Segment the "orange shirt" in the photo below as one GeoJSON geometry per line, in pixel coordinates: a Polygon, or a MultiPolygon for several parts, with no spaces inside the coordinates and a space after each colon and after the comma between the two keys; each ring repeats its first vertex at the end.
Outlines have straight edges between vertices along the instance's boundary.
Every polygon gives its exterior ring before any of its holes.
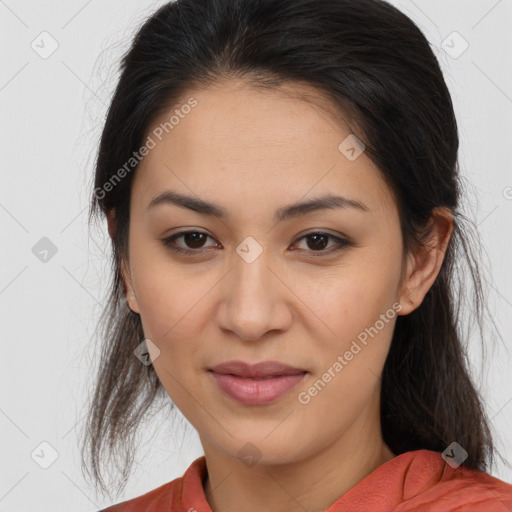
{"type": "MultiPolygon", "coordinates": [[[[438,452],[427,450],[417,450],[404,453],[381,465],[338,499],[325,512],[497,512],[512,512],[512,485],[483,472],[468,469],[461,466],[455,469],[446,463],[438,452]]],[[[203,490],[203,482],[206,477],[206,461],[203,455],[192,463],[183,476],[161,486],[143,495],[107,508],[102,512],[211,512],[203,490]]]]}

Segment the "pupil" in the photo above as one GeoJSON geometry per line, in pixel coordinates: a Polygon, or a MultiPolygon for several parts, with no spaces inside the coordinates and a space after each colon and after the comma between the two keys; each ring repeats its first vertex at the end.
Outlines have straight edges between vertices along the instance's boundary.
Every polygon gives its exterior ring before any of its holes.
{"type": "Polygon", "coordinates": [[[200,248],[202,244],[200,243],[205,241],[200,238],[206,236],[202,233],[196,232],[193,232],[185,234],[185,240],[187,244],[188,245],[192,248],[200,248]],[[190,241],[191,237],[192,239],[190,244],[190,241]],[[198,245],[193,245],[196,243],[198,245]]]}
{"type": "Polygon", "coordinates": [[[322,239],[324,241],[322,242],[326,242],[327,238],[326,236],[317,234],[316,235],[312,235],[308,237],[310,241],[312,239],[317,241],[315,242],[313,242],[313,246],[315,246],[316,243],[317,245],[317,247],[313,247],[312,248],[308,241],[308,245],[310,248],[315,249],[324,249],[326,245],[325,243],[320,243],[318,248],[318,239],[322,239]]]}

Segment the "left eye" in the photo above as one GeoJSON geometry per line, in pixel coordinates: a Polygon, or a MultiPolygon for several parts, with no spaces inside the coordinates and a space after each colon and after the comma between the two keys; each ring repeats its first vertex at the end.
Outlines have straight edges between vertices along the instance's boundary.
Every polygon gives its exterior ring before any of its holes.
{"type": "Polygon", "coordinates": [[[309,248],[314,250],[310,252],[324,252],[331,253],[344,247],[350,245],[349,241],[333,235],[326,233],[317,232],[313,233],[310,233],[300,238],[299,241],[304,240],[310,240],[306,243],[309,248]],[[326,247],[328,244],[329,239],[335,242],[334,244],[334,249],[329,250],[325,251],[326,247]]]}
{"type": "MultiPolygon", "coordinates": [[[[208,234],[200,231],[183,231],[161,240],[165,246],[178,253],[193,254],[200,252],[206,239],[211,238],[208,234]],[[187,247],[178,246],[175,241],[182,237],[187,247]]],[[[318,253],[319,252],[323,255],[332,253],[343,248],[343,247],[352,245],[349,240],[332,235],[328,233],[318,232],[313,232],[305,235],[298,239],[297,243],[302,240],[309,240],[306,244],[311,250],[306,252],[318,253]],[[334,249],[326,250],[329,239],[334,241],[334,249]]]]}

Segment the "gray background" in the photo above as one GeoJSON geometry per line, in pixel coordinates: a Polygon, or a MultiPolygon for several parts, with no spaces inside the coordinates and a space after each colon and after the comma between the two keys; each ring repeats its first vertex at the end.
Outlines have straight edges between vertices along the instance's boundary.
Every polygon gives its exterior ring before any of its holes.
{"type": "MultiPolygon", "coordinates": [[[[95,363],[96,340],[94,330],[105,296],[109,265],[106,224],[88,234],[87,217],[94,158],[105,111],[116,82],[119,60],[140,23],[163,2],[144,2],[132,0],[48,2],[0,0],[1,65],[0,70],[1,145],[0,220],[2,239],[0,274],[0,309],[2,332],[0,419],[0,511],[6,512],[26,510],[53,511],[95,511],[107,504],[86,485],[79,466],[78,439],[83,422],[84,402],[95,363]],[[34,253],[46,236],[58,251],[43,263],[34,253]],[[47,56],[52,44],[59,44],[55,52],[47,56]]],[[[460,168],[471,184],[467,213],[478,225],[486,252],[483,268],[490,274],[489,306],[508,348],[512,332],[512,245],[510,240],[512,211],[511,135],[512,131],[512,0],[494,0],[404,0],[392,2],[418,23],[436,50],[455,103],[461,138],[460,168]],[[452,33],[456,30],[470,46],[461,54],[464,42],[452,33]]],[[[156,416],[143,433],[137,466],[120,501],[135,497],[183,474],[191,462],[203,453],[197,437],[184,418],[174,426],[167,418],[156,416]],[[170,434],[174,427],[180,431],[173,439],[170,434]]],[[[500,341],[488,354],[488,372],[479,374],[481,355],[476,339],[471,338],[471,360],[496,431],[498,447],[507,460],[512,460],[512,357],[500,341]]],[[[512,471],[500,464],[492,473],[503,480],[512,481],[512,471]]]]}

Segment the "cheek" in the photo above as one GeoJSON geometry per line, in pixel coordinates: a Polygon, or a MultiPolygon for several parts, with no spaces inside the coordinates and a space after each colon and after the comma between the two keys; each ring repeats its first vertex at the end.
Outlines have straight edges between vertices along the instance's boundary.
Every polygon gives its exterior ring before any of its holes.
{"type": "Polygon", "coordinates": [[[314,277],[303,277],[295,280],[294,292],[309,307],[312,312],[327,328],[325,339],[329,339],[328,332],[335,337],[345,339],[357,335],[359,331],[371,325],[392,306],[396,299],[395,295],[396,285],[398,281],[400,267],[394,256],[387,258],[369,254],[357,254],[354,259],[338,269],[331,268],[320,274],[316,273],[314,277]]]}
{"type": "Polygon", "coordinates": [[[145,332],[148,337],[153,336],[161,342],[166,344],[171,343],[173,339],[182,339],[190,336],[199,331],[204,319],[207,315],[202,313],[208,293],[211,292],[211,287],[206,280],[190,280],[179,274],[178,270],[174,269],[167,271],[152,270],[143,272],[140,276],[139,295],[138,303],[142,320],[147,328],[145,332]]]}
{"type": "Polygon", "coordinates": [[[327,407],[331,399],[335,399],[337,393],[349,388],[357,389],[364,395],[371,392],[376,376],[380,374],[388,352],[396,319],[396,311],[392,307],[396,300],[395,293],[400,267],[396,249],[385,253],[367,250],[364,254],[359,254],[343,268],[335,272],[331,269],[325,275],[309,282],[315,286],[304,287],[299,292],[317,316],[328,328],[321,328],[322,335],[315,335],[315,366],[321,374],[329,370],[336,375],[323,399],[317,402],[319,407],[327,407]],[[338,356],[342,356],[342,361],[338,361],[338,356]],[[339,364],[333,368],[337,360],[339,364]]]}
{"type": "Polygon", "coordinates": [[[175,262],[165,248],[160,247],[161,242],[143,235],[135,229],[131,241],[130,255],[134,282],[137,294],[137,301],[146,337],[167,343],[167,339],[176,338],[176,332],[185,333],[194,328],[193,319],[199,314],[204,303],[204,299],[215,284],[213,279],[209,277],[207,271],[201,276],[191,273],[192,266],[175,262]]]}
{"type": "Polygon", "coordinates": [[[209,317],[204,308],[207,302],[206,298],[212,287],[206,279],[191,279],[176,265],[164,262],[148,264],[150,257],[141,253],[133,267],[136,271],[139,310],[145,337],[151,340],[158,347],[159,353],[153,363],[157,376],[169,396],[184,415],[193,415],[196,406],[190,399],[190,393],[198,387],[195,377],[201,361],[202,340],[201,333],[209,317]]]}

